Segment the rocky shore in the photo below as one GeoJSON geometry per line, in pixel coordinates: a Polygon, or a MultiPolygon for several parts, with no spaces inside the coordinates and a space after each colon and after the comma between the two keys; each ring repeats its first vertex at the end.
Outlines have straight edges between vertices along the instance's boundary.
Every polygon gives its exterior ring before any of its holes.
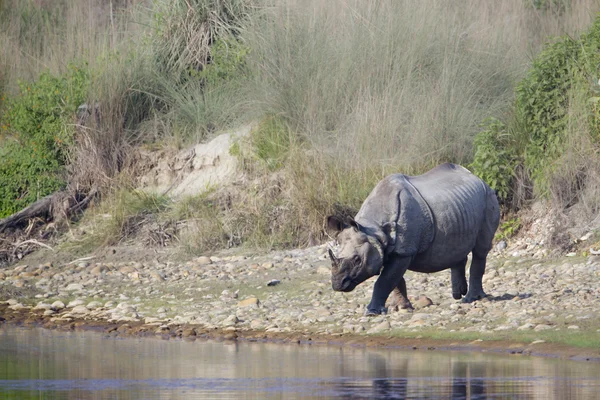
{"type": "Polygon", "coordinates": [[[321,343],[341,342],[359,345],[386,345],[419,348],[457,348],[532,354],[546,354],[600,362],[600,256],[551,258],[515,255],[510,252],[493,254],[490,258],[483,283],[489,298],[469,305],[452,300],[449,271],[428,275],[409,272],[407,276],[408,293],[416,310],[389,311],[388,315],[364,317],[364,309],[370,298],[374,279],[369,280],[350,293],[334,293],[330,285],[330,263],[327,257],[327,244],[306,249],[274,252],[257,256],[239,255],[204,256],[181,262],[147,258],[143,261],[82,259],[40,264],[22,263],[0,271],[0,322],[64,329],[100,329],[110,335],[140,335],[173,338],[217,337],[226,339],[275,340],[321,343]]]}

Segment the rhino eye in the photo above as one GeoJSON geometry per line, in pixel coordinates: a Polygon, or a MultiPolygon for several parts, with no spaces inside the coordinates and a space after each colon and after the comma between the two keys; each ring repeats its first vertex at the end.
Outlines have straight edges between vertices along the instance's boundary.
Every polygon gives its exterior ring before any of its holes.
{"type": "Polygon", "coordinates": [[[361,261],[361,259],[359,255],[358,254],[353,256],[353,261],[355,264],[359,264],[361,261]]]}

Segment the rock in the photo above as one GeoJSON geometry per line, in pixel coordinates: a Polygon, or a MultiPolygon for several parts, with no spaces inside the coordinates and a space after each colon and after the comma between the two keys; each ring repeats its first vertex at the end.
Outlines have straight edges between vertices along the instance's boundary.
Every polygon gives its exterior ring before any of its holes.
{"type": "Polygon", "coordinates": [[[432,316],[431,314],[419,313],[414,313],[410,320],[413,321],[417,321],[421,320],[424,321],[428,320],[432,318],[432,316]]]}
{"type": "Polygon", "coordinates": [[[569,324],[568,329],[574,330],[578,330],[581,328],[577,325],[570,325],[569,324]]]}
{"type": "Polygon", "coordinates": [[[535,325],[531,323],[527,323],[523,325],[522,325],[517,328],[517,330],[529,330],[535,328],[535,325]]]}
{"type": "Polygon", "coordinates": [[[119,272],[125,275],[127,275],[131,273],[137,272],[135,268],[132,266],[124,266],[118,269],[119,272]]]}
{"type": "Polygon", "coordinates": [[[79,306],[75,306],[71,311],[71,313],[76,314],[85,314],[89,313],[89,309],[83,305],[77,305],[79,306]]]}
{"type": "Polygon", "coordinates": [[[32,309],[35,310],[48,310],[52,309],[52,305],[47,303],[40,302],[32,309]]]}
{"type": "Polygon", "coordinates": [[[229,326],[233,326],[239,322],[239,320],[236,315],[231,315],[223,321],[221,325],[225,327],[229,326]]]}
{"type": "Polygon", "coordinates": [[[72,308],[77,306],[82,305],[85,303],[83,300],[79,299],[76,299],[68,303],[67,308],[72,308]]]}
{"type": "Polygon", "coordinates": [[[415,305],[419,307],[420,308],[424,308],[433,305],[433,301],[431,299],[424,295],[422,295],[415,301],[415,305]]]}
{"type": "Polygon", "coordinates": [[[258,320],[252,320],[250,323],[250,328],[253,329],[257,330],[262,329],[264,328],[264,324],[262,321],[258,320]]]}
{"type": "Polygon", "coordinates": [[[17,279],[13,281],[12,284],[14,287],[21,288],[25,286],[26,282],[24,279],[17,279]]]}
{"type": "Polygon", "coordinates": [[[260,303],[259,299],[255,297],[252,297],[248,298],[239,302],[238,302],[237,306],[239,307],[258,306],[260,303]]]}
{"type": "Polygon", "coordinates": [[[193,328],[184,328],[182,332],[182,337],[195,337],[197,334],[196,330],[193,328]]]}
{"type": "Polygon", "coordinates": [[[160,282],[160,281],[164,281],[166,279],[160,273],[156,271],[153,271],[149,273],[150,278],[155,281],[160,282]]]}
{"type": "Polygon", "coordinates": [[[205,256],[201,256],[197,258],[196,259],[195,261],[197,265],[207,265],[212,264],[212,262],[211,258],[205,256]]]}
{"type": "Polygon", "coordinates": [[[94,310],[100,307],[102,307],[102,303],[98,301],[93,301],[89,303],[88,303],[86,307],[90,310],[94,310]]]}
{"type": "Polygon", "coordinates": [[[546,330],[552,329],[552,326],[545,324],[537,324],[534,329],[536,332],[546,330]]]}
{"type": "Polygon", "coordinates": [[[79,291],[83,290],[83,286],[82,284],[74,283],[70,283],[65,289],[65,291],[79,291]]]}
{"type": "Polygon", "coordinates": [[[101,265],[97,266],[96,266],[90,270],[90,274],[97,276],[101,275],[102,273],[106,272],[107,268],[105,266],[101,265]]]}
{"type": "Polygon", "coordinates": [[[386,320],[376,325],[367,331],[367,334],[371,334],[380,333],[387,330],[391,329],[391,325],[390,325],[389,321],[386,320]]]}
{"type": "Polygon", "coordinates": [[[593,232],[588,232],[579,239],[581,241],[587,241],[593,234],[593,232]]]}
{"type": "Polygon", "coordinates": [[[505,250],[507,247],[507,242],[503,240],[501,240],[496,246],[496,250],[501,251],[505,250]]]}
{"type": "Polygon", "coordinates": [[[167,333],[169,333],[170,329],[169,326],[165,325],[161,325],[155,330],[155,334],[157,335],[161,335],[167,333]]]}
{"type": "Polygon", "coordinates": [[[267,286],[275,286],[279,284],[280,284],[280,280],[274,279],[270,280],[267,284],[267,286]]]}
{"type": "Polygon", "coordinates": [[[59,311],[65,308],[65,304],[62,301],[58,300],[51,304],[52,309],[59,311]]]}

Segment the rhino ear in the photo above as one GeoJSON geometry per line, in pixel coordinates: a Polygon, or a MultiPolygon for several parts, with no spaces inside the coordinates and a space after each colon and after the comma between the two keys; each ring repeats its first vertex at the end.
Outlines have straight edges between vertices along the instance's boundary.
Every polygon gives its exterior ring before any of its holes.
{"type": "Polygon", "coordinates": [[[340,232],[348,226],[341,220],[341,219],[336,216],[329,216],[327,219],[327,229],[333,232],[338,233],[340,232]]]}
{"type": "Polygon", "coordinates": [[[348,220],[348,224],[357,232],[362,230],[362,228],[359,223],[358,223],[351,217],[349,217],[348,220]]]}

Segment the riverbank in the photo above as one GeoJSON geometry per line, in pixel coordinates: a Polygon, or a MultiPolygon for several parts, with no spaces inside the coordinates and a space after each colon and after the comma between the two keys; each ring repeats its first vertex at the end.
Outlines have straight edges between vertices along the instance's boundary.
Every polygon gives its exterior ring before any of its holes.
{"type": "Polygon", "coordinates": [[[525,254],[515,257],[497,253],[490,258],[484,281],[488,299],[470,304],[463,304],[452,299],[448,271],[429,275],[407,273],[408,292],[416,309],[412,312],[402,310],[376,317],[363,317],[364,309],[369,300],[375,279],[369,280],[350,293],[333,292],[330,285],[330,264],[327,258],[327,244],[300,250],[280,251],[257,255],[227,253],[184,260],[169,252],[157,253],[143,249],[116,248],[94,258],[71,260],[43,253],[0,272],[0,315],[5,323],[40,326],[52,329],[94,329],[112,336],[145,336],[186,339],[213,338],[228,340],[266,340],[311,344],[337,344],[361,346],[389,346],[420,349],[448,349],[501,352],[559,357],[600,362],[600,256],[544,259],[525,254]]]}

